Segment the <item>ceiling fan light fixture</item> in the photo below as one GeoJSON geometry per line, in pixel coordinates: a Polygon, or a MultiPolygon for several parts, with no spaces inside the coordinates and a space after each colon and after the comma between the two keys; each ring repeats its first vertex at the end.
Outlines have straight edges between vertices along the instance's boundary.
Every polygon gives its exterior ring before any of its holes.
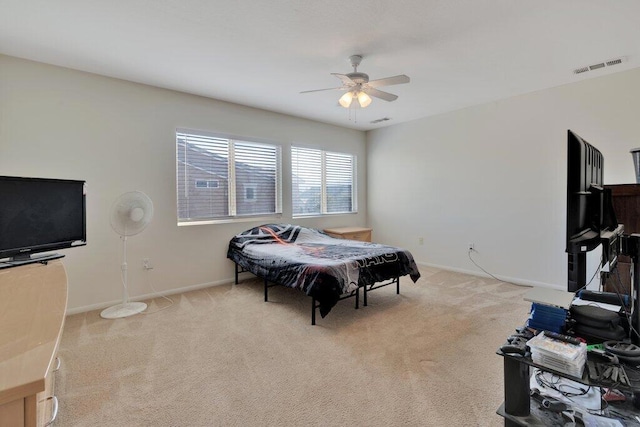
{"type": "MultiPolygon", "coordinates": [[[[353,72],[345,74],[337,73],[330,73],[342,81],[342,86],[324,89],[319,89],[299,92],[304,93],[334,90],[340,90],[344,92],[338,101],[340,106],[347,109],[366,108],[371,104],[373,97],[389,102],[395,101],[399,96],[378,89],[379,87],[410,83],[410,78],[405,75],[397,75],[374,80],[370,80],[368,74],[360,72],[357,69],[362,59],[362,55],[352,55],[349,59],[353,68],[353,72]],[[357,104],[353,103],[354,98],[357,98],[357,104]]],[[[610,62],[615,62],[615,59],[610,62]]]]}
{"type": "Polygon", "coordinates": [[[371,97],[369,97],[366,93],[361,91],[357,94],[357,98],[361,108],[366,108],[372,101],[371,97]]]}
{"type": "Polygon", "coordinates": [[[340,105],[345,108],[350,108],[355,97],[357,100],[360,108],[365,108],[371,104],[372,100],[370,96],[362,91],[358,91],[355,90],[344,93],[339,100],[340,105]]]}
{"type": "Polygon", "coordinates": [[[339,98],[339,103],[342,107],[347,108],[351,105],[353,98],[353,93],[350,91],[342,95],[340,99],[339,98]]]}

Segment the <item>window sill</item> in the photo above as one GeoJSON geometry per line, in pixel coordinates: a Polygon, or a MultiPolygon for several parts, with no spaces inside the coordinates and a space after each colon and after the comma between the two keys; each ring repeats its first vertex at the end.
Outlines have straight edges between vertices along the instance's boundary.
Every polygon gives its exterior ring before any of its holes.
{"type": "Polygon", "coordinates": [[[178,227],[186,226],[203,225],[221,224],[238,223],[249,222],[262,221],[273,222],[281,219],[283,215],[279,214],[274,216],[266,216],[246,217],[236,218],[214,219],[201,220],[183,221],[179,221],[177,224],[178,227]]]}
{"type": "Polygon", "coordinates": [[[315,214],[294,215],[293,214],[292,219],[296,219],[315,218],[342,215],[354,215],[358,213],[357,211],[355,212],[343,212],[315,214]]]}

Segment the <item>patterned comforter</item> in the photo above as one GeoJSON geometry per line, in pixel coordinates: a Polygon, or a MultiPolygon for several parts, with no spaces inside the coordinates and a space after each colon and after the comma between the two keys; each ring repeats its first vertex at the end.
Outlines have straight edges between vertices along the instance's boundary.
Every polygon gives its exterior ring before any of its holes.
{"type": "Polygon", "coordinates": [[[326,316],[342,295],[357,290],[359,286],[368,285],[409,274],[414,283],[421,276],[410,252],[400,248],[373,243],[333,238],[317,230],[289,224],[267,224],[242,232],[230,240],[227,256],[244,269],[271,282],[301,290],[318,301],[321,317],[326,316]]]}

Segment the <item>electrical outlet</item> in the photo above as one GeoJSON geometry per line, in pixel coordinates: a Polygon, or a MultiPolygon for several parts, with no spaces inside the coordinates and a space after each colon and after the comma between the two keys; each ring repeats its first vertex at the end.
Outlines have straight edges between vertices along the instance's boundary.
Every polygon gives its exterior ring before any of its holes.
{"type": "Polygon", "coordinates": [[[148,258],[144,258],[142,261],[143,268],[147,270],[153,269],[152,264],[151,266],[150,259],[148,258]]]}
{"type": "Polygon", "coordinates": [[[418,239],[418,243],[419,245],[423,245],[424,243],[424,239],[423,237],[419,237],[418,239]]]}
{"type": "Polygon", "coordinates": [[[475,249],[475,244],[473,243],[469,243],[468,246],[468,250],[470,251],[474,251],[475,249]]]}

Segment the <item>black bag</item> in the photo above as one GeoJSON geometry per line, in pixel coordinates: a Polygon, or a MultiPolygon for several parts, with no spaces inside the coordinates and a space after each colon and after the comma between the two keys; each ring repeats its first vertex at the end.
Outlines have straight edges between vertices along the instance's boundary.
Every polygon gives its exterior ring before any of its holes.
{"type": "Polygon", "coordinates": [[[573,334],[584,339],[590,344],[601,343],[605,341],[611,341],[609,340],[620,341],[626,337],[626,332],[622,326],[618,326],[607,328],[597,328],[578,324],[573,325],[573,334]]]}
{"type": "Polygon", "coordinates": [[[620,314],[612,311],[595,306],[587,305],[576,306],[574,305],[570,307],[571,317],[577,324],[594,328],[611,329],[617,327],[620,322],[620,314]]]}

